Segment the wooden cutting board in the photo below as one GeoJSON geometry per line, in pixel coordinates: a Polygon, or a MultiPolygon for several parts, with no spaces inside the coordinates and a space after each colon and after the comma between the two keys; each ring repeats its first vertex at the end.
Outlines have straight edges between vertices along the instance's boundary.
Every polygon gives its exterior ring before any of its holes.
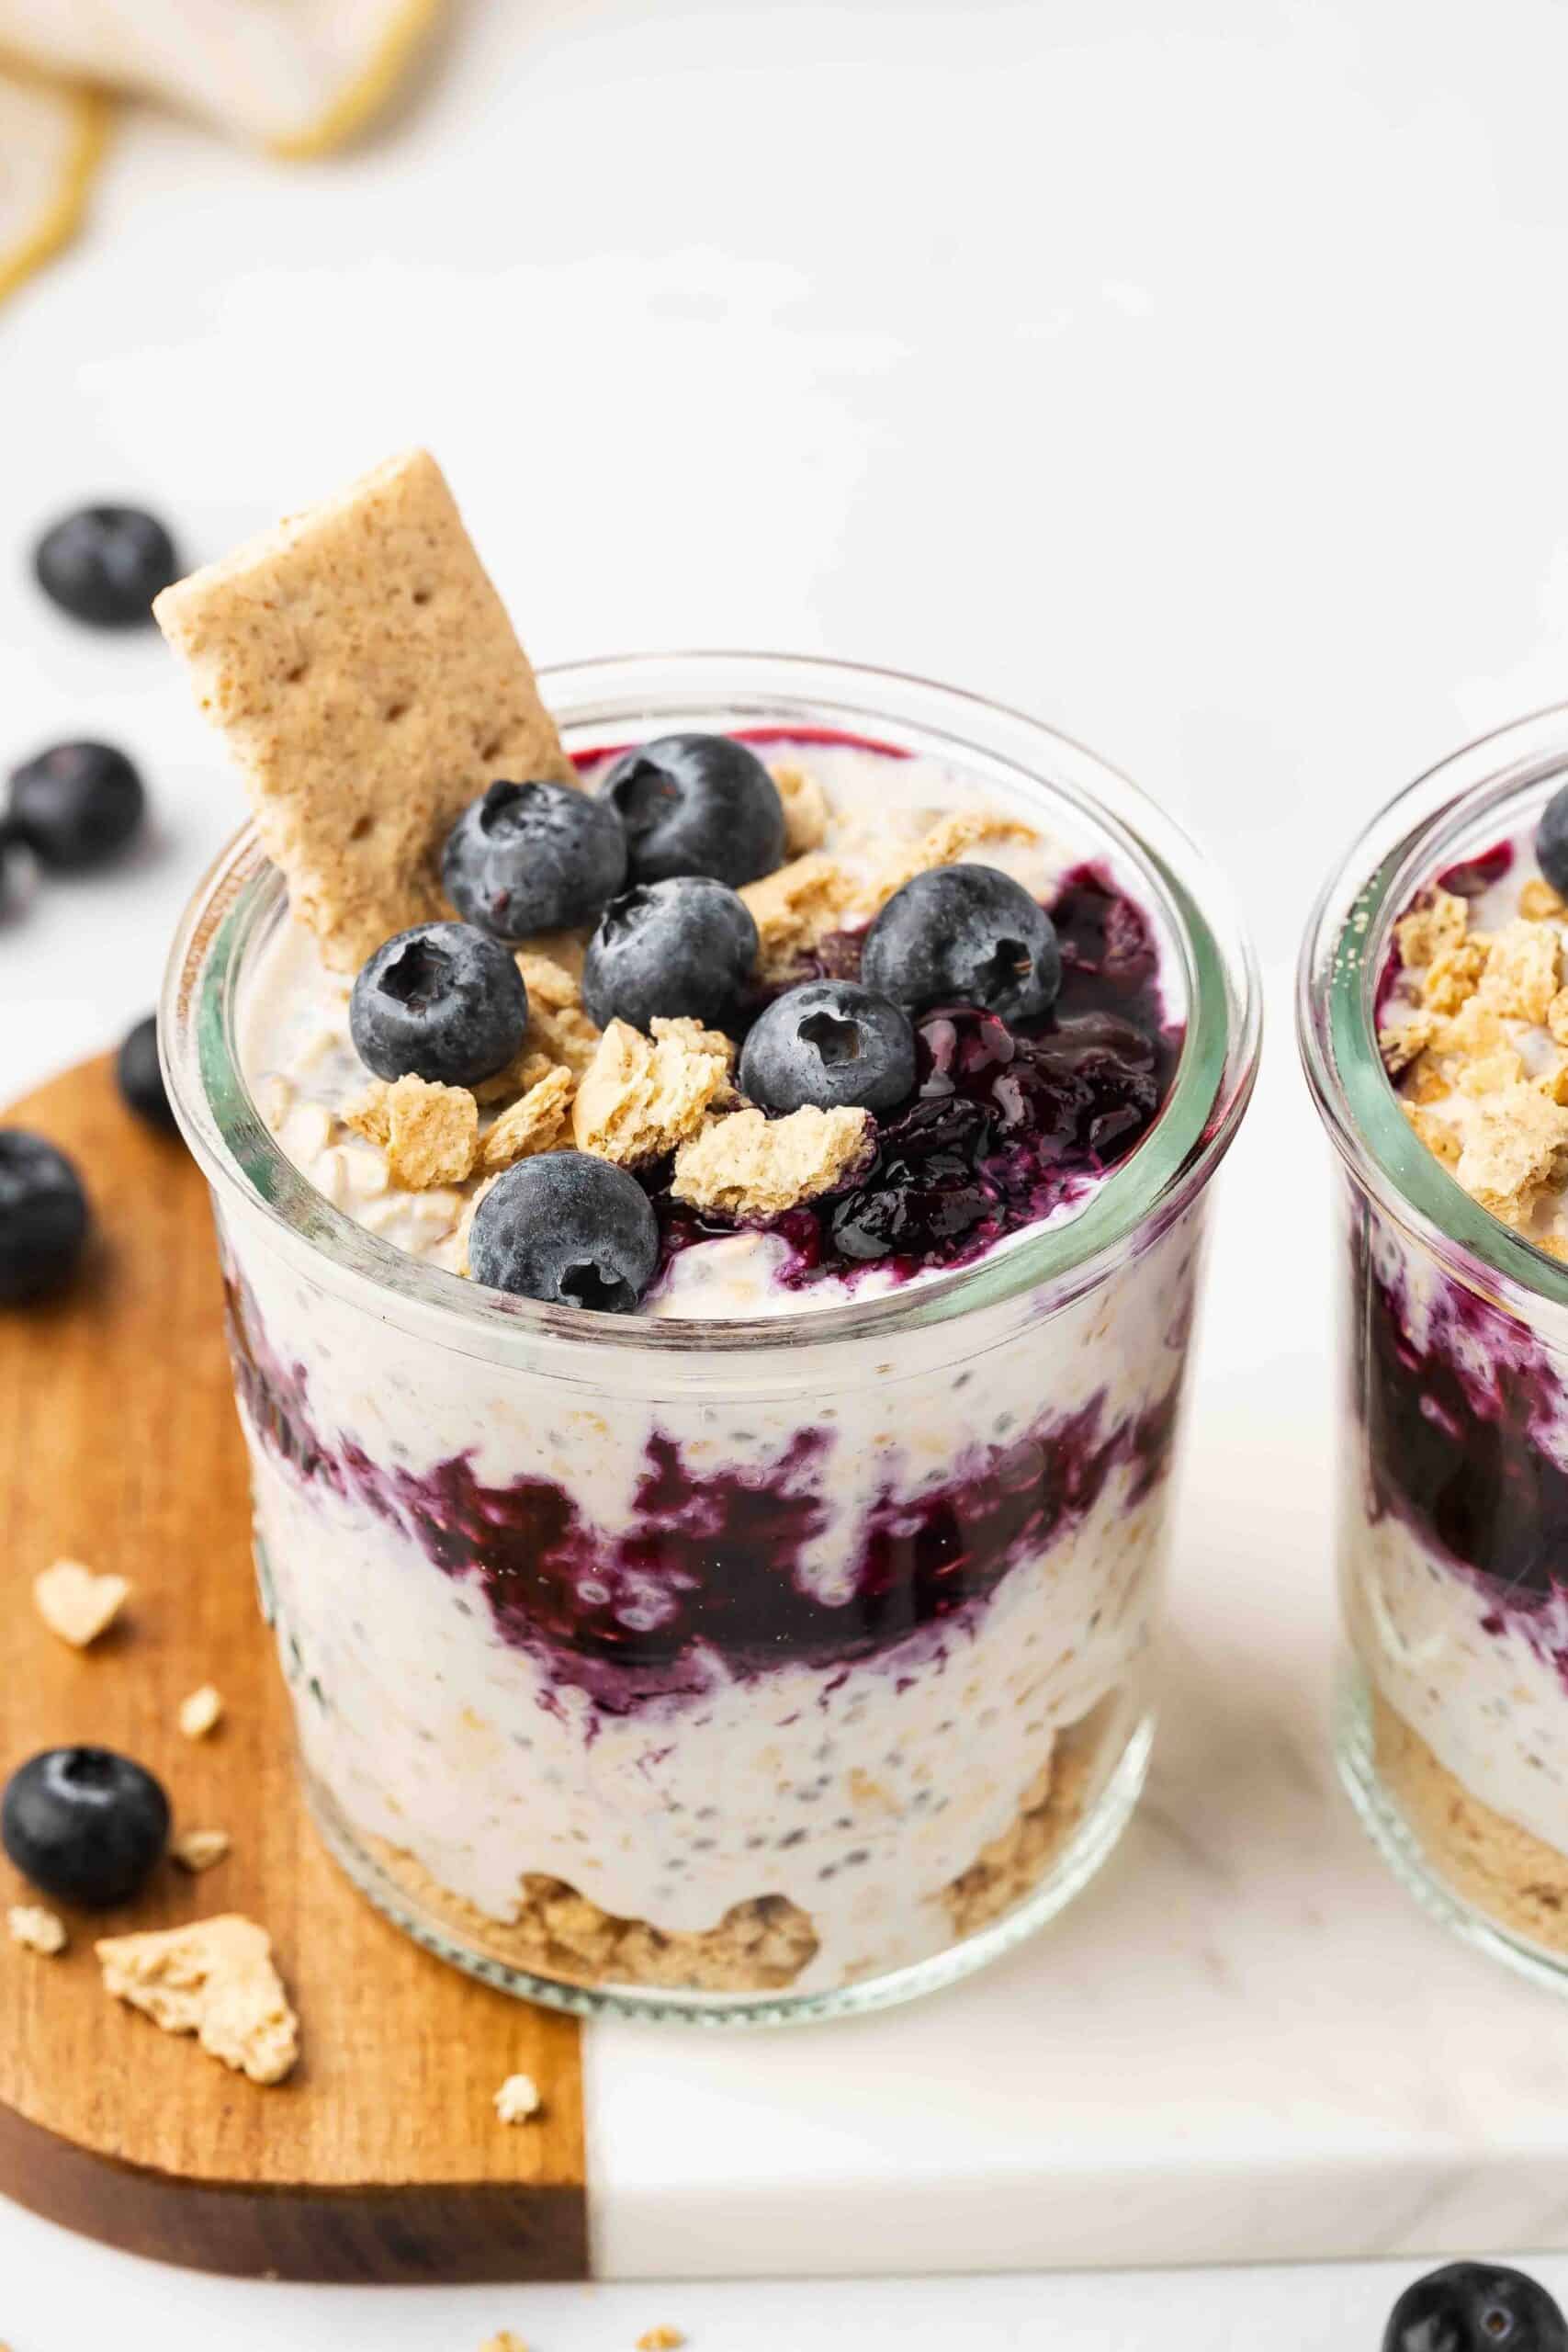
{"type": "MultiPolygon", "coordinates": [[[[108,1058],[79,1067],[15,1106],[6,1122],[41,1132],[75,1158],[96,1211],[91,1254],[70,1296],[51,1306],[0,1311],[0,1578],[5,1579],[5,1672],[0,1678],[0,1774],[41,1747],[87,1739],[128,1751],[160,1775],[180,1827],[221,1827],[233,1838],[230,1857],[199,1878],[167,1863],[136,1904],[105,1917],[72,1917],[70,1951],[53,1961],[0,1941],[0,2191],[67,2225],[141,2253],[223,2272],[314,2279],[496,2281],[586,2276],[588,2257],[578,2027],[470,1982],[414,1947],[359,1898],[321,1847],[296,1791],[288,1705],[254,1595],[245,1469],[224,1354],[218,1267],[204,1185],[181,1142],[153,1136],[123,1108],[108,1058]],[[303,2024],[303,2060],[286,2086],[261,2089],[104,1995],[93,1934],[161,1927],[231,1909],[265,1925],[303,2024]],[[122,1620],[90,1651],[76,1653],[45,1629],[31,1607],[32,1577],[60,1555],[130,1577],[135,1591],[122,1620]],[[508,2129],[494,2116],[493,2091],[513,2071],[532,2074],[544,2097],[538,2120],[508,2129]],[[215,1735],[193,1744],[177,1730],[179,1701],[205,1681],[219,1687],[226,1712],[215,1735]]],[[[34,1899],[9,1864],[0,1860],[4,1903],[34,1899]]]]}

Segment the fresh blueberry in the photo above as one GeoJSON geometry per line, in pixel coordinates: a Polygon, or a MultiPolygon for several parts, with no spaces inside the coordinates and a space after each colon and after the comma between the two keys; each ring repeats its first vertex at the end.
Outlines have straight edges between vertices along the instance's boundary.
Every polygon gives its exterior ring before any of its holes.
{"type": "Polygon", "coordinates": [[[18,1129],[0,1129],[0,1305],[19,1304],[46,1296],[63,1287],[74,1271],[86,1238],[90,1214],[82,1182],[71,1160],[44,1138],[18,1129]]]}
{"type": "Polygon", "coordinates": [[[1383,2336],[1382,2352],[1568,2352],[1568,2326],[1556,2301],[1532,2278],[1515,2269],[1459,2261],[1428,2274],[1405,2290],[1394,2306],[1383,2336]]]}
{"type": "Polygon", "coordinates": [[[56,1748],[37,1755],[12,1774],[0,1803],[0,1841],[14,1866],[46,1894],[92,1907],[105,1907],[129,1900],[140,1890],[164,1852],[170,1823],[170,1805],[159,1782],[141,1765],[108,1749],[86,1746],[56,1748]]]}
{"type": "Polygon", "coordinates": [[[981,865],[958,865],[922,873],[902,887],[884,907],[865,933],[861,969],[864,985],[916,1010],[939,1003],[972,1003],[1015,1021],[1039,1017],[1054,1004],[1061,982],[1061,954],[1052,920],[1018,881],[998,869],[981,865]]]}
{"type": "Polygon", "coordinates": [[[916,1056],[913,1028],[906,1014],[888,999],[852,981],[817,980],[792,989],[768,1007],[749,1032],[739,1064],[741,1092],[766,1108],[785,1114],[807,1104],[820,1107],[858,1106],[875,1112],[887,1112],[908,1097],[915,1083],[916,1056]]]}
{"type": "Polygon", "coordinates": [[[51,599],[75,618],[100,627],[121,627],[148,621],[153,599],[179,575],[181,567],[169,532],[154,516],[133,507],[96,503],[75,511],[55,523],[38,542],[34,553],[35,577],[51,599]]]}
{"type": "Polygon", "coordinates": [[[467,808],[448,836],[443,858],[443,877],[448,893],[463,918],[502,941],[516,943],[542,931],[573,927],[592,922],[626,882],[626,839],[614,806],[570,786],[551,782],[499,782],[467,808]]]}
{"type": "Polygon", "coordinates": [[[359,1057],[375,1075],[390,1081],[410,1073],[427,1080],[466,1088],[493,1074],[516,1057],[529,1019],[526,989],[514,958],[504,946],[470,924],[434,922],[395,935],[373,954],[355,978],[350,1002],[350,1030],[359,1057]]]}
{"type": "Polygon", "coordinates": [[[165,1133],[176,1133],[176,1125],[168,1098],[160,1064],[156,1014],[150,1014],[135,1024],[123,1039],[117,1059],[117,1079],[123,1101],[145,1123],[165,1133]]]}
{"type": "Polygon", "coordinates": [[[582,997],[588,1014],[601,1029],[617,1017],[646,1032],[654,1018],[689,1016],[721,1028],[733,1026],[759,952],[758,932],[750,911],[734,890],[705,876],[682,876],[631,888],[608,905],[587,948],[582,976],[582,997]]]}
{"type": "Polygon", "coordinates": [[[1536,854],[1542,874],[1561,895],[1568,896],[1568,785],[1564,785],[1549,799],[1540,820],[1536,838],[1536,854]]]}
{"type": "Polygon", "coordinates": [[[785,821],[779,792],[763,763],[746,746],[727,736],[694,733],[659,738],[623,756],[613,767],[601,790],[620,814],[627,842],[630,875],[638,882],[654,882],[676,876],[705,875],[738,888],[773,870],[784,858],[785,821]]]}
{"type": "Polygon", "coordinates": [[[657,1269],[660,1246],[657,1220],[646,1193],[628,1172],[604,1159],[572,1150],[538,1155],[515,1163],[483,1197],[472,1220],[468,1259],[473,1280],[519,1295],[608,1313],[633,1312],[657,1269]]]}
{"type": "Polygon", "coordinates": [[[138,771],[125,753],[105,743],[64,742],[40,752],[11,773],[9,789],[9,826],[42,865],[62,872],[101,865],[116,855],[137,831],[143,815],[146,796],[138,771]]]}

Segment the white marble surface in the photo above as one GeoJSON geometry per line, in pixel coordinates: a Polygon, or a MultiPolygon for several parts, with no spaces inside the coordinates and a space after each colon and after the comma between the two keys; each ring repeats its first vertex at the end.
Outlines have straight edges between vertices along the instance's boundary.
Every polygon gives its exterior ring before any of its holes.
{"type": "MultiPolygon", "coordinates": [[[[154,645],[85,639],[43,609],[3,547],[88,491],[141,491],[179,520],[197,556],[415,436],[442,453],[540,660],[645,643],[754,641],[923,668],[1037,708],[1142,776],[1204,835],[1245,893],[1269,970],[1273,1027],[1258,1109],[1225,1177],[1179,1549],[1179,1658],[1152,1806],[1107,1880],[1037,1947],[925,2011],[770,2042],[594,2036],[601,2264],[656,2273],[1129,2263],[1568,2240],[1568,2014],[1444,1942],[1383,1879],[1325,1785],[1320,1703],[1327,1652],[1324,1159],[1291,1057],[1287,968],[1311,887],[1371,801],[1478,729],[1568,692],[1568,324],[1557,292],[1568,214],[1561,124],[1568,13],[1556,0],[813,0],[738,8],[716,0],[477,0],[429,104],[365,158],[288,176],[149,118],[128,123],[99,203],[105,232],[0,317],[0,763],[62,732],[108,733],[144,756],[159,810],[155,836],[128,873],[45,893],[0,920],[0,1098],[111,1036],[150,1001],[173,916],[235,814],[194,715],[154,645]]],[[[364,2295],[175,2279],[0,2211],[0,2334],[19,2351],[469,2346],[505,2323],[547,2352],[591,2352],[670,2317],[703,2346],[1370,2346],[1404,2267],[802,2285],[364,2295]]]]}

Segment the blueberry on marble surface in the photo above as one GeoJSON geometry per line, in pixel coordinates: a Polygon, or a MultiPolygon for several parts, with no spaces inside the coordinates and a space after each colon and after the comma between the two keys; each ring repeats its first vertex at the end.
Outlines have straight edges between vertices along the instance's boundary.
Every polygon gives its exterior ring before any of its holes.
{"type": "Polygon", "coordinates": [[[657,1269],[660,1243],[656,1216],[643,1188],[626,1170],[594,1155],[562,1150],[524,1159],[506,1171],[479,1203],[469,1236],[469,1263],[473,1281],[526,1297],[602,1312],[633,1312],[657,1269]]]}
{"type": "Polygon", "coordinates": [[[1045,911],[1012,876],[985,865],[956,865],[917,875],[890,898],[865,933],[860,975],[865,985],[914,1010],[944,1003],[973,1003],[1014,1022],[1042,1017],[1054,1004],[1061,984],[1061,956],[1055,927],[1045,911]]]}
{"type": "Polygon", "coordinates": [[[772,872],[784,859],[787,835],[780,794],[765,766],[747,746],[724,735],[687,733],[661,737],[622,756],[599,788],[621,817],[628,847],[629,872],[636,882],[652,882],[676,876],[705,875],[737,888],[772,872]]]}
{"type": "Polygon", "coordinates": [[[58,1899],[96,1908],[127,1901],[139,1892],[164,1852],[170,1826],[169,1803],[159,1782],[140,1764],[109,1749],[86,1746],[54,1748],[36,1756],[12,1774],[0,1803],[0,1841],[13,1865],[39,1890],[58,1899]]]}
{"type": "Polygon", "coordinates": [[[1540,819],[1536,838],[1536,854],[1543,876],[1561,895],[1568,898],[1568,785],[1564,785],[1549,800],[1540,819]]]}
{"type": "Polygon", "coordinates": [[[769,1006],[750,1030],[739,1063],[740,1091],[766,1109],[786,1114],[801,1107],[862,1107],[874,1112],[887,1112],[905,1101],[913,1090],[917,1067],[914,1032],[907,1014],[889,999],[854,982],[818,979],[792,989],[769,1006]]]}
{"type": "Polygon", "coordinates": [[[497,782],[465,809],[446,841],[442,871],[446,890],[462,917],[499,939],[515,944],[537,933],[591,923],[623,886],[626,873],[626,841],[614,804],[560,782],[497,782]]]}
{"type": "Polygon", "coordinates": [[[179,575],[181,566],[170,533],[156,517],[136,507],[97,503],[65,514],[42,535],[34,549],[34,571],[39,584],[55,604],[76,619],[101,628],[129,627],[150,621],[152,600],[179,575]]]}
{"type": "Polygon", "coordinates": [[[760,943],[755,922],[741,898],[723,883],[705,876],[684,876],[636,887],[611,902],[588,944],[582,976],[582,1001],[591,1019],[602,1029],[617,1017],[646,1032],[655,1017],[691,1017],[718,1028],[734,1027],[755,966],[760,943]]]}
{"type": "Polygon", "coordinates": [[[118,748],[96,741],[70,741],[51,746],[13,770],[9,781],[7,825],[14,837],[31,850],[41,865],[57,871],[83,871],[107,863],[126,846],[141,827],[145,807],[145,792],[135,764],[118,748]]]}
{"type": "Polygon", "coordinates": [[[1393,2308],[1383,2336],[1382,2352],[1568,2352],[1568,2325],[1557,2302],[1538,2282],[1518,2270],[1462,2260],[1429,2273],[1404,2291],[1393,2308]]]}
{"type": "Polygon", "coordinates": [[[0,1129],[0,1305],[20,1304],[46,1297],[62,1289],[74,1272],[85,1244],[90,1219],[85,1193],[76,1170],[64,1154],[42,1137],[20,1129],[0,1129]]]}
{"type": "Polygon", "coordinates": [[[525,986],[513,956],[505,946],[470,924],[434,922],[395,935],[374,953],[356,976],[350,1001],[350,1031],[358,1057],[376,1076],[390,1081],[406,1075],[458,1087],[470,1086],[498,1071],[517,1055],[529,1018],[525,986]]]}
{"type": "Polygon", "coordinates": [[[176,1133],[176,1125],[165,1089],[159,1056],[156,1015],[149,1013],[128,1032],[118,1050],[116,1067],[117,1082],[123,1101],[143,1122],[164,1133],[176,1133]]]}

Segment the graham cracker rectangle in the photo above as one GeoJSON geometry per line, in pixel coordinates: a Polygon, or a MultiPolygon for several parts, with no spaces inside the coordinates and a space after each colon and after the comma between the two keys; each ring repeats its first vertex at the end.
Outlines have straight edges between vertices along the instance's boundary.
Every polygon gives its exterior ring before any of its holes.
{"type": "Polygon", "coordinates": [[[152,608],[164,635],[190,670],[199,706],[220,732],[244,781],[265,848],[288,879],[292,912],[319,936],[323,959],[334,969],[354,970],[389,935],[445,912],[437,875],[441,843],[463,807],[496,778],[576,780],[502,602],[481,566],[439,467],[418,449],[389,460],[341,492],[163,592],[152,608]]]}

